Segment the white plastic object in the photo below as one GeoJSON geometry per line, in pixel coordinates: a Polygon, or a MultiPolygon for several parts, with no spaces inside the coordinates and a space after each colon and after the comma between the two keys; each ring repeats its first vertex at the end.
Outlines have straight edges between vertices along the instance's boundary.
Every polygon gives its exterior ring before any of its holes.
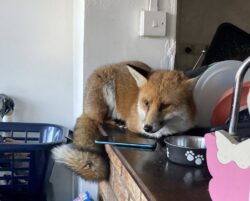
{"type": "Polygon", "coordinates": [[[164,37],[166,34],[166,12],[160,11],[141,11],[140,16],[140,26],[139,35],[142,36],[143,36],[164,37]]]}
{"type": "Polygon", "coordinates": [[[247,105],[249,114],[250,114],[250,88],[247,96],[247,105]]]}
{"type": "Polygon", "coordinates": [[[149,0],[149,11],[158,11],[158,0],[149,0]]]}
{"type": "Polygon", "coordinates": [[[215,132],[216,138],[216,142],[218,150],[217,155],[218,160],[223,164],[227,164],[231,162],[232,161],[236,163],[239,168],[244,169],[250,168],[250,139],[245,140],[241,142],[239,142],[226,131],[222,130],[221,131],[217,131],[215,132]]]}
{"type": "MultiPolygon", "coordinates": [[[[226,61],[218,62],[213,65],[206,70],[201,76],[198,81],[194,89],[193,94],[197,109],[198,113],[197,118],[197,126],[207,127],[211,126],[211,118],[213,109],[216,103],[224,92],[229,88],[233,87],[236,73],[242,63],[243,62],[232,60],[228,60],[226,61]]],[[[246,81],[250,81],[250,72],[247,73],[244,79],[246,81]]]]}

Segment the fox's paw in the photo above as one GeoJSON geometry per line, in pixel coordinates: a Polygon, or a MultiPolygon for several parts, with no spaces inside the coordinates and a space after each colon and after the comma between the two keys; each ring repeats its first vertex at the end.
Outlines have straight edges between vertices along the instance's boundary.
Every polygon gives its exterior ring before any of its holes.
{"type": "Polygon", "coordinates": [[[108,178],[109,172],[109,165],[108,161],[105,157],[105,156],[92,152],[86,151],[82,151],[75,148],[72,144],[67,144],[69,145],[62,145],[57,147],[52,150],[53,158],[54,158],[56,162],[61,163],[65,165],[82,177],[87,180],[96,181],[100,181],[108,178]]]}

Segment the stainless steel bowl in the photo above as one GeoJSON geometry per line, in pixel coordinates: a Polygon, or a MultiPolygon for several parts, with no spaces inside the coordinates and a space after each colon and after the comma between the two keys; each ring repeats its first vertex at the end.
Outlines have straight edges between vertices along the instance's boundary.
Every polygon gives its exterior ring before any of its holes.
{"type": "Polygon", "coordinates": [[[200,166],[206,166],[206,148],[205,141],[204,137],[194,136],[186,136],[182,135],[184,136],[169,136],[164,139],[164,141],[166,144],[166,148],[167,158],[171,161],[175,163],[182,164],[182,165],[195,166],[199,167],[200,166]]]}

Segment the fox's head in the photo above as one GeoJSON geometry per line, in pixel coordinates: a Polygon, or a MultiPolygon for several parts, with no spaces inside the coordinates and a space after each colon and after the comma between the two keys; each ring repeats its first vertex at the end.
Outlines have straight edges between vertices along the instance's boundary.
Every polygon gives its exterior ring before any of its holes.
{"type": "Polygon", "coordinates": [[[128,66],[129,71],[134,78],[136,82],[139,89],[139,94],[138,98],[137,109],[138,115],[140,119],[140,132],[153,137],[159,137],[163,135],[167,135],[176,133],[184,131],[194,126],[195,118],[196,111],[192,93],[193,88],[197,78],[189,79],[185,76],[183,72],[179,71],[156,70],[151,72],[147,77],[143,75],[134,69],[128,66]]]}

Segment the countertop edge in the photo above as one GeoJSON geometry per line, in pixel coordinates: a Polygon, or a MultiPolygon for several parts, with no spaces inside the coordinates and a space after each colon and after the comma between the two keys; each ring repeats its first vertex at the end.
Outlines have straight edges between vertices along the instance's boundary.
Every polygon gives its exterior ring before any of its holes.
{"type": "Polygon", "coordinates": [[[121,161],[124,166],[130,174],[132,178],[133,178],[135,182],[141,190],[142,192],[148,200],[153,201],[157,201],[150,191],[133,169],[127,161],[123,155],[119,150],[119,149],[111,145],[104,145],[106,146],[106,150],[109,154],[109,148],[114,152],[121,161]]]}

